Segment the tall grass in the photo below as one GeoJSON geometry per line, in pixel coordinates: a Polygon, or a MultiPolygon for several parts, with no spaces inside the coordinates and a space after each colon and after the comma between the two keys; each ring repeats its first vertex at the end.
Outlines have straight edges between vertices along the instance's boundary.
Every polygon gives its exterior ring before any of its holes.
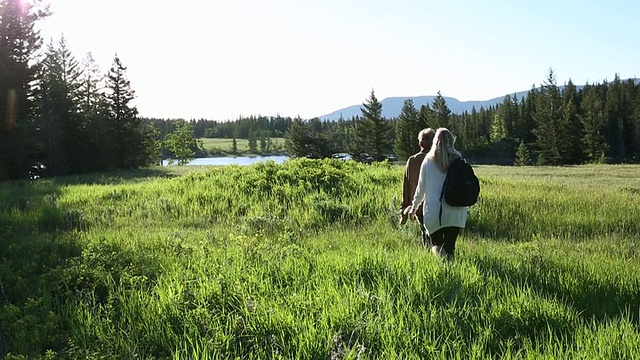
{"type": "Polygon", "coordinates": [[[300,158],[279,165],[271,162],[245,167],[198,168],[186,173],[142,172],[139,179],[132,173],[39,181],[21,186],[5,184],[0,191],[0,356],[40,358],[292,358],[350,359],[361,358],[633,358],[640,350],[640,262],[638,258],[640,167],[508,168],[485,166],[476,168],[482,183],[481,201],[470,209],[469,225],[460,240],[455,264],[443,264],[422,248],[416,223],[397,226],[402,168],[388,164],[366,165],[334,160],[314,161],[300,158]]]}

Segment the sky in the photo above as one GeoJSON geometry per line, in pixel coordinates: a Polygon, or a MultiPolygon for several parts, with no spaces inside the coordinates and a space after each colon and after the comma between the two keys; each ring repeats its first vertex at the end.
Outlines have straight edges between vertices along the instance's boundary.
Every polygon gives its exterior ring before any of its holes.
{"type": "Polygon", "coordinates": [[[530,89],[543,83],[552,68],[559,86],[570,80],[577,84],[611,81],[617,73],[622,79],[640,77],[640,27],[640,2],[635,0],[540,0],[534,1],[415,0],[43,0],[49,4],[52,15],[38,23],[45,45],[63,38],[79,62],[90,52],[106,74],[117,54],[124,66],[136,96],[134,103],[142,117],[223,120],[255,115],[311,118],[365,102],[372,90],[379,101],[389,97],[434,95],[438,92],[461,101],[485,100],[530,89]]]}

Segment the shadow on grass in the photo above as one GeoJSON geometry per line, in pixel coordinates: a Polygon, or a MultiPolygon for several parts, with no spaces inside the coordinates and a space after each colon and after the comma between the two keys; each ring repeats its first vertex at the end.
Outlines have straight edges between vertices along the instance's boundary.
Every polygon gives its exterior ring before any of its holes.
{"type": "Polygon", "coordinates": [[[640,294],[638,282],[631,284],[625,284],[601,281],[589,277],[588,273],[581,271],[578,267],[568,268],[548,260],[540,259],[531,261],[529,265],[522,267],[513,266],[503,260],[487,256],[472,260],[480,271],[492,274],[507,282],[519,287],[529,287],[542,296],[574,308],[580,317],[588,321],[606,322],[607,320],[627,318],[636,325],[640,324],[640,294]],[[572,279],[575,281],[563,281],[563,279],[572,279]]]}
{"type": "Polygon", "coordinates": [[[82,209],[64,209],[57,204],[63,186],[75,184],[116,184],[179,176],[182,169],[149,168],[137,170],[67,176],[58,178],[0,183],[0,359],[9,352],[37,356],[47,349],[59,350],[68,345],[67,332],[64,317],[60,311],[75,293],[83,291],[99,292],[101,279],[92,275],[102,262],[107,261],[104,254],[112,254],[117,261],[102,267],[120,269],[136,261],[137,257],[127,257],[117,248],[105,253],[99,248],[92,268],[80,268],[76,259],[82,258],[84,249],[80,239],[80,231],[88,230],[82,209]]]}
{"type": "Polygon", "coordinates": [[[155,167],[153,168],[137,169],[98,173],[93,173],[60,177],[52,179],[53,185],[108,185],[144,181],[156,178],[170,178],[179,176],[183,173],[188,171],[181,167],[177,169],[169,168],[155,167]]]}
{"type": "Polygon", "coordinates": [[[476,236],[482,238],[489,238],[496,241],[506,241],[511,242],[515,239],[521,239],[526,238],[526,233],[523,233],[523,228],[519,226],[514,226],[511,221],[522,224],[527,224],[532,215],[528,212],[520,209],[514,208],[510,210],[509,216],[510,222],[500,221],[488,221],[487,219],[479,218],[478,214],[473,214],[474,209],[469,210],[470,214],[467,221],[464,231],[467,235],[476,236]]]}

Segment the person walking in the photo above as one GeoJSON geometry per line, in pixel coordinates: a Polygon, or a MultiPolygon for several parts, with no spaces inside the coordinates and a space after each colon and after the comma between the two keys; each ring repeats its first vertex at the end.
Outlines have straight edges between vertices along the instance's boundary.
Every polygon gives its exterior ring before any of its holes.
{"type": "MultiPolygon", "coordinates": [[[[432,128],[425,128],[418,133],[418,144],[420,151],[409,158],[406,163],[403,181],[403,190],[401,210],[401,219],[400,224],[404,225],[408,219],[408,215],[419,179],[421,165],[427,153],[431,148],[435,132],[432,128]]],[[[424,246],[430,246],[429,234],[424,226],[423,215],[423,206],[421,202],[416,212],[416,218],[421,228],[422,234],[422,241],[424,246]]]]}
{"type": "Polygon", "coordinates": [[[416,216],[420,206],[423,202],[423,221],[427,232],[431,239],[431,252],[449,261],[454,260],[456,241],[461,229],[465,228],[467,217],[467,208],[462,206],[450,206],[444,199],[440,200],[442,189],[450,164],[462,155],[454,148],[455,138],[447,128],[440,128],[436,130],[432,146],[426,155],[420,169],[419,179],[409,212],[410,216],[416,216]]]}

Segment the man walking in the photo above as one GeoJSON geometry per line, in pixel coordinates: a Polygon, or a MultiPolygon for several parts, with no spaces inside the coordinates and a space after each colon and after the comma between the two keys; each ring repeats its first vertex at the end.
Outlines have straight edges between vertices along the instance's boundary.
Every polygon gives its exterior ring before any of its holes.
{"type": "MultiPolygon", "coordinates": [[[[403,225],[407,222],[408,212],[411,208],[412,202],[419,178],[421,166],[426,154],[428,153],[431,147],[435,133],[433,129],[429,128],[425,128],[418,133],[418,144],[421,150],[409,158],[406,163],[403,181],[403,197],[401,211],[401,219],[400,224],[403,225]]],[[[420,225],[422,232],[422,240],[424,246],[430,246],[430,240],[428,232],[424,226],[422,206],[421,203],[416,213],[416,217],[420,225]]]]}

